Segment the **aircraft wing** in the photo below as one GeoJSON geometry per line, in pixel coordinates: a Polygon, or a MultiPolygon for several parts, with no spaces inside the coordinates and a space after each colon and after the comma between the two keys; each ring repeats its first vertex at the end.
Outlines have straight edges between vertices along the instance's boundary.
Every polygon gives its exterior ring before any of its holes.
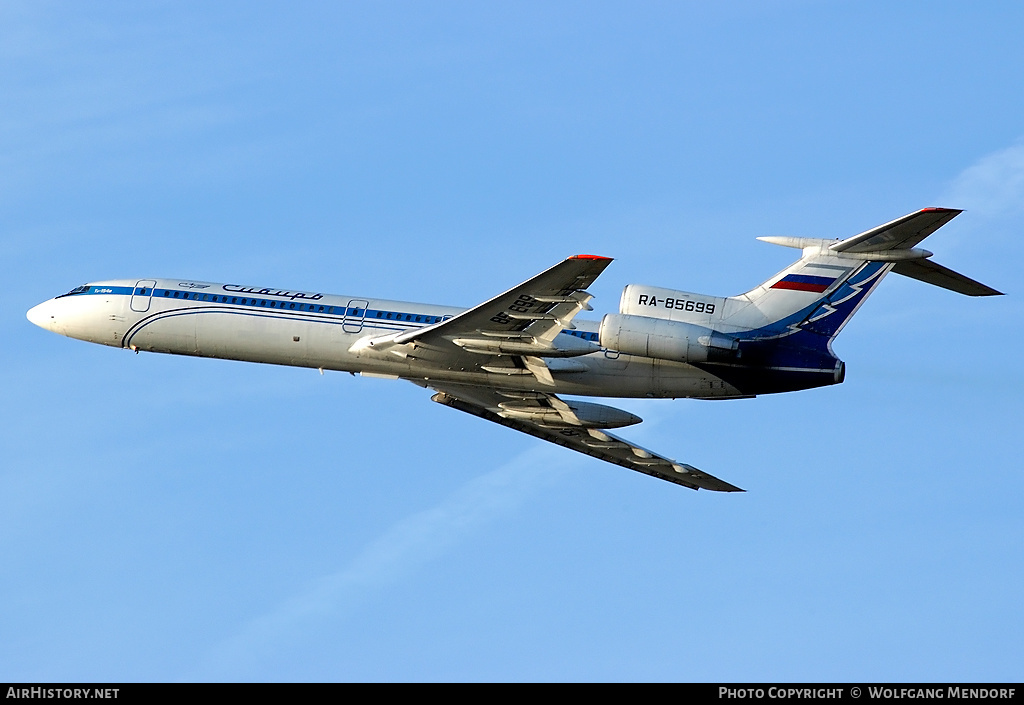
{"type": "Polygon", "coordinates": [[[581,310],[591,310],[588,302],[592,297],[586,290],[611,262],[611,258],[589,255],[577,255],[568,258],[525,282],[481,304],[438,324],[410,331],[396,337],[395,342],[399,344],[416,341],[428,344],[456,339],[462,336],[478,337],[482,333],[491,337],[512,340],[530,337],[549,342],[564,328],[571,328],[571,319],[581,310]]]}
{"type": "Polygon", "coordinates": [[[428,385],[437,391],[431,400],[611,463],[696,490],[703,489],[727,492],[744,491],[685,463],[681,463],[636,445],[596,427],[604,417],[609,425],[618,426],[640,422],[639,418],[626,412],[601,405],[574,401],[567,402],[550,393],[501,391],[468,385],[438,384],[432,382],[428,385]]]}
{"type": "Polygon", "coordinates": [[[559,335],[565,330],[575,329],[572,320],[581,310],[592,310],[589,304],[592,297],[586,290],[611,262],[610,258],[588,255],[578,255],[568,258],[521,284],[449,319],[431,325],[359,342],[358,346],[369,346],[401,356],[419,360],[450,370],[483,372],[498,375],[533,375],[540,385],[554,386],[554,382],[544,358],[572,357],[597,352],[601,349],[594,341],[571,335],[559,335]]]}

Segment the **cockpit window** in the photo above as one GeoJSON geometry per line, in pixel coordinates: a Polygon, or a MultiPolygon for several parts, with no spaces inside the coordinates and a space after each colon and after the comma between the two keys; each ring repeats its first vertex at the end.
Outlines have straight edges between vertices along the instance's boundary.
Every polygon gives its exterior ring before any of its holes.
{"type": "Polygon", "coordinates": [[[89,291],[90,287],[88,284],[85,284],[74,288],[62,296],[69,296],[86,293],[89,291]]]}

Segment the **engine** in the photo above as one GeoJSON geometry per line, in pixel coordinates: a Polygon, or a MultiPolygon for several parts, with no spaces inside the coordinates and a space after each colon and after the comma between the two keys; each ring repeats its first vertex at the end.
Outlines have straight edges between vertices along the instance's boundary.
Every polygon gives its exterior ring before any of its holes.
{"type": "Polygon", "coordinates": [[[635,315],[607,314],[602,320],[599,331],[599,340],[602,347],[628,354],[689,363],[728,361],[739,357],[739,343],[735,338],[696,324],[635,315]]]}

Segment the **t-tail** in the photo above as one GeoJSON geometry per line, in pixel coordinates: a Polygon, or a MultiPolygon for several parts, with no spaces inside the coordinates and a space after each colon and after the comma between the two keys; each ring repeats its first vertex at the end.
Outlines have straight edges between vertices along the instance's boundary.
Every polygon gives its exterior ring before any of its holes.
{"type": "Polygon", "coordinates": [[[762,237],[758,239],[774,244],[802,249],[801,259],[755,288],[739,296],[722,298],[636,285],[625,287],[619,313],[606,316],[601,325],[601,345],[628,353],[687,362],[717,375],[746,395],[780,392],[842,383],[846,366],[833,353],[831,343],[889,271],[972,296],[999,295],[998,291],[931,261],[932,252],[916,247],[921,241],[963,211],[928,207],[845,240],[787,237],[762,237]]]}

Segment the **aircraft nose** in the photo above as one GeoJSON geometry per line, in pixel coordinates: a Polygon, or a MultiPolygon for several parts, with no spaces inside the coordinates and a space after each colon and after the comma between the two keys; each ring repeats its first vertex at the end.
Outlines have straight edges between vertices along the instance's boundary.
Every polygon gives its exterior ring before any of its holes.
{"type": "Polygon", "coordinates": [[[40,327],[48,330],[52,330],[56,322],[52,300],[40,304],[30,309],[26,314],[27,319],[32,323],[40,327]]]}

